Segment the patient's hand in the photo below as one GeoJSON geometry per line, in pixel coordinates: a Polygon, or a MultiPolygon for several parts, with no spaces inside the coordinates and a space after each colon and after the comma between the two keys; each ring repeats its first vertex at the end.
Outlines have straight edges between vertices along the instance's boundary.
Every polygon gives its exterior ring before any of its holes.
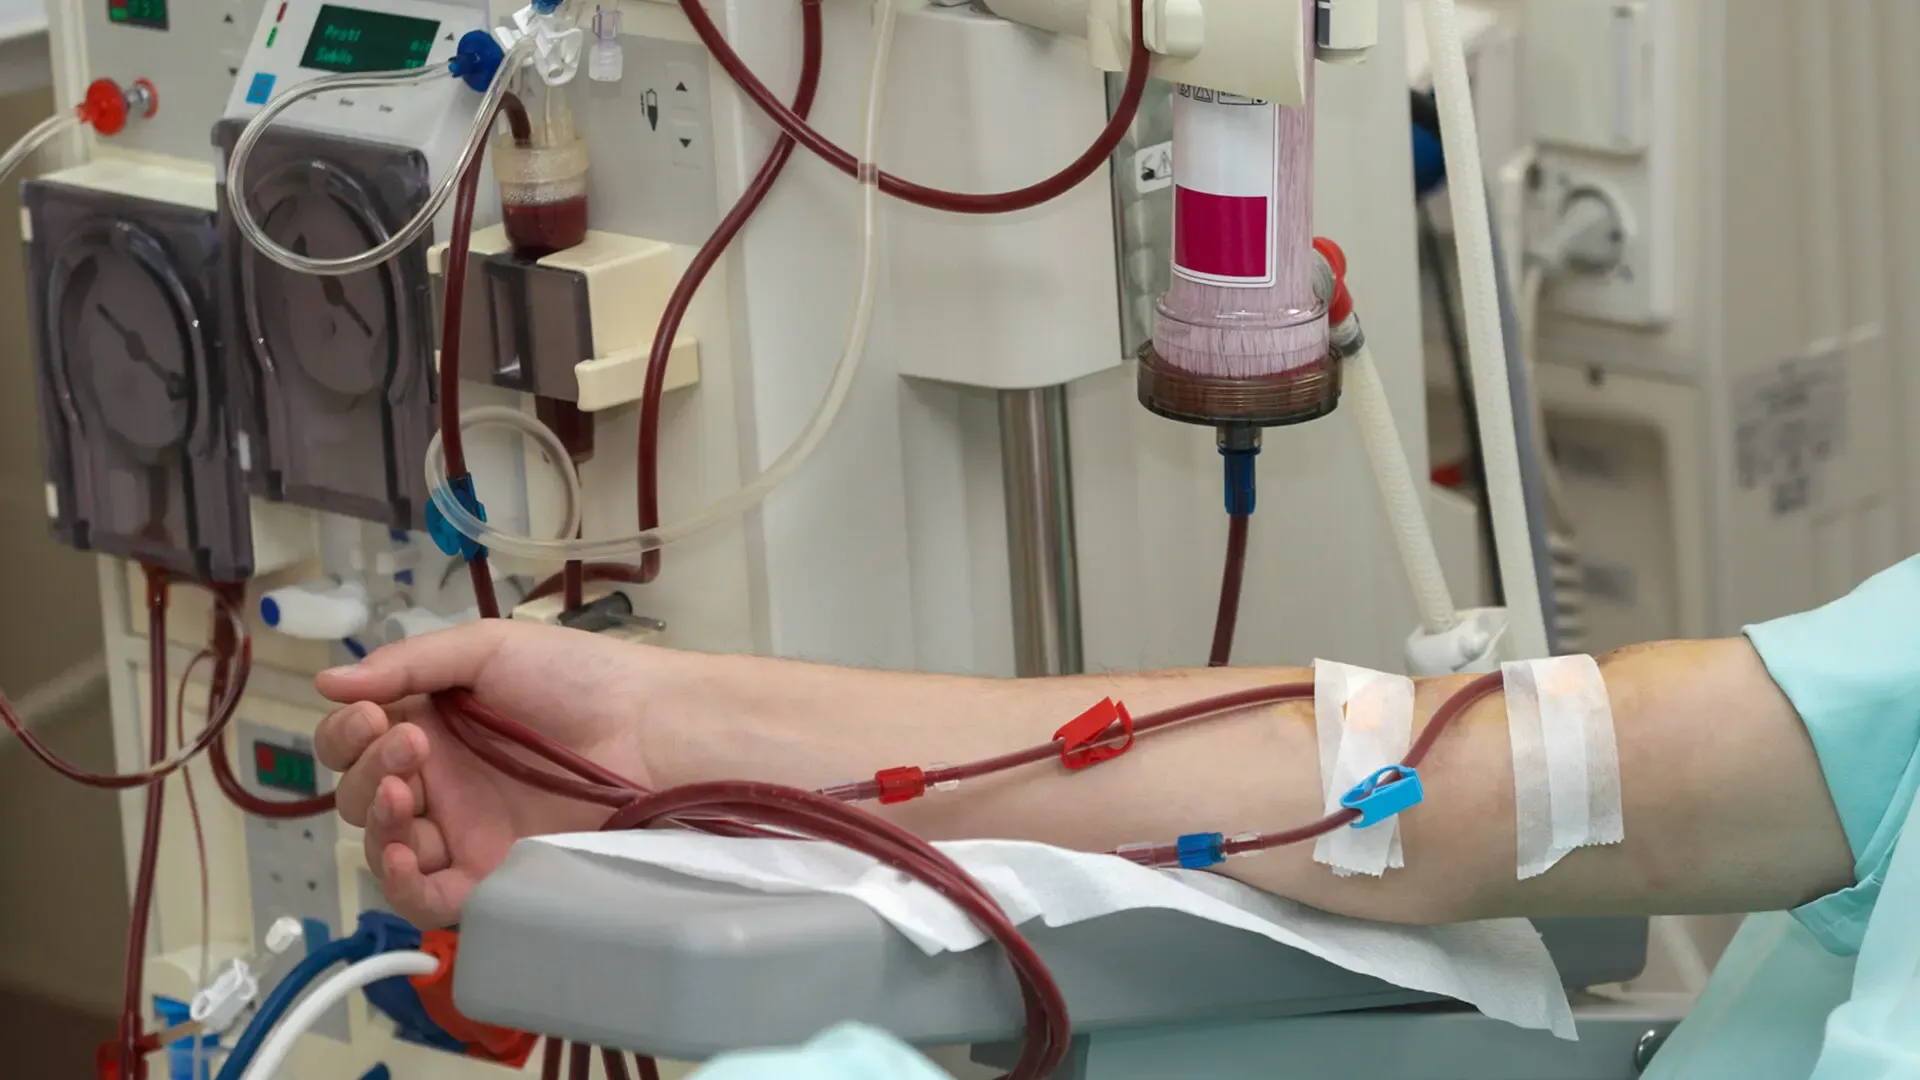
{"type": "Polygon", "coordinates": [[[447,688],[471,688],[482,701],[639,784],[653,782],[641,752],[643,729],[671,697],[668,685],[690,660],[570,630],[490,620],[382,648],[357,665],[322,673],[316,685],[327,698],[345,705],[321,723],[315,744],[322,763],[342,774],[336,790],[339,813],[350,824],[365,827],[366,856],[396,911],[423,928],[455,922],[471,888],[501,862],[513,842],[525,836],[596,829],[610,811],[540,793],[494,771],[451,738],[426,695],[447,688]]]}

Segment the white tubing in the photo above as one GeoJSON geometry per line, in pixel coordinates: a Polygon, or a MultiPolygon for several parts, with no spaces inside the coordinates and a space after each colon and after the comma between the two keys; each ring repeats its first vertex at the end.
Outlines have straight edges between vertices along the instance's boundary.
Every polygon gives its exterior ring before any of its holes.
{"type": "Polygon", "coordinates": [[[1346,398],[1353,407],[1380,494],[1417,605],[1423,631],[1433,636],[1450,630],[1460,621],[1442,567],[1420,492],[1394,420],[1386,391],[1368,346],[1364,345],[1345,363],[1346,398]]]}
{"type": "Polygon", "coordinates": [[[366,959],[334,973],[314,987],[275,1028],[257,1053],[242,1080],[271,1080],[279,1071],[301,1036],[307,1033],[324,1015],[354,992],[387,978],[430,975],[438,970],[440,960],[424,952],[406,951],[383,954],[366,959]]]}
{"type": "Polygon", "coordinates": [[[1487,489],[1498,552],[1498,568],[1510,616],[1509,651],[1517,659],[1547,656],[1548,644],[1525,503],[1500,316],[1494,248],[1465,51],[1454,0],[1425,0],[1425,23],[1449,178],[1448,187],[1460,266],[1459,271],[1475,397],[1478,402],[1487,489]]]}
{"type": "Polygon", "coordinates": [[[858,170],[861,190],[861,265],[857,297],[843,348],[824,399],[800,435],[766,471],[728,497],[710,505],[689,517],[646,532],[617,538],[544,540],[505,532],[469,513],[455,498],[449,486],[444,456],[437,443],[430,446],[424,466],[429,491],[444,518],[459,532],[501,555],[539,561],[614,561],[632,558],[718,526],[755,508],[808,461],[830,433],[853,388],[862,364],[871,328],[879,280],[878,243],[880,201],[877,156],[884,91],[897,13],[897,0],[878,0],[875,7],[858,170]]]}

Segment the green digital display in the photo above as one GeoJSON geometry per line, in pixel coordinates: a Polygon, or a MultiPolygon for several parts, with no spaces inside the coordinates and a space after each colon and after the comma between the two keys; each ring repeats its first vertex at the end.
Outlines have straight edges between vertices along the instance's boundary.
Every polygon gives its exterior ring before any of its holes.
{"type": "Polygon", "coordinates": [[[301,61],[304,68],[340,73],[356,73],[423,68],[430,56],[440,24],[436,21],[328,4],[321,6],[301,61]]]}
{"type": "Polygon", "coordinates": [[[261,786],[303,797],[311,797],[318,794],[315,760],[311,754],[261,741],[255,743],[256,779],[261,786]]]}
{"type": "Polygon", "coordinates": [[[165,31],[169,29],[168,0],[108,0],[108,15],[110,23],[165,31]]]}

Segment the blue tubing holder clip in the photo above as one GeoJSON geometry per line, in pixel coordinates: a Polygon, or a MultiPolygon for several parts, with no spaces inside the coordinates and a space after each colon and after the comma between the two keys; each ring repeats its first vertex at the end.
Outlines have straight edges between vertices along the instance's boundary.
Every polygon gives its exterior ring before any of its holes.
{"type": "MultiPolygon", "coordinates": [[[[443,554],[460,557],[468,563],[487,557],[487,549],[476,541],[464,535],[448,521],[436,502],[430,498],[426,507],[426,522],[429,534],[443,554]]],[[[463,475],[449,480],[447,488],[456,502],[472,516],[483,522],[487,520],[484,505],[477,499],[471,475],[463,475]]]]}
{"type": "Polygon", "coordinates": [[[1343,808],[1360,812],[1361,818],[1351,826],[1360,830],[1376,825],[1420,804],[1424,799],[1424,790],[1417,769],[1403,765],[1393,765],[1381,769],[1349,791],[1339,802],[1343,808]],[[1389,775],[1397,778],[1388,781],[1389,775]]]}

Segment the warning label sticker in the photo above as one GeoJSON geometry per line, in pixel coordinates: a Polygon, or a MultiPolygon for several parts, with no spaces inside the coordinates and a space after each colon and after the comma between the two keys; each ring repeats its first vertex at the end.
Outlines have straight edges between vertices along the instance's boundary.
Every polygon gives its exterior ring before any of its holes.
{"type": "Polygon", "coordinates": [[[1783,517],[1806,509],[1818,500],[1826,464],[1843,450],[1848,428],[1845,359],[1839,352],[1788,361],[1774,368],[1745,376],[1736,384],[1734,397],[1737,480],[1743,490],[1766,490],[1772,516],[1783,517]]]}
{"type": "Polygon", "coordinates": [[[1237,288],[1270,287],[1276,283],[1278,270],[1277,177],[1279,147],[1278,110],[1269,102],[1182,84],[1173,103],[1177,152],[1173,163],[1175,192],[1175,274],[1200,283],[1237,288]]]}

